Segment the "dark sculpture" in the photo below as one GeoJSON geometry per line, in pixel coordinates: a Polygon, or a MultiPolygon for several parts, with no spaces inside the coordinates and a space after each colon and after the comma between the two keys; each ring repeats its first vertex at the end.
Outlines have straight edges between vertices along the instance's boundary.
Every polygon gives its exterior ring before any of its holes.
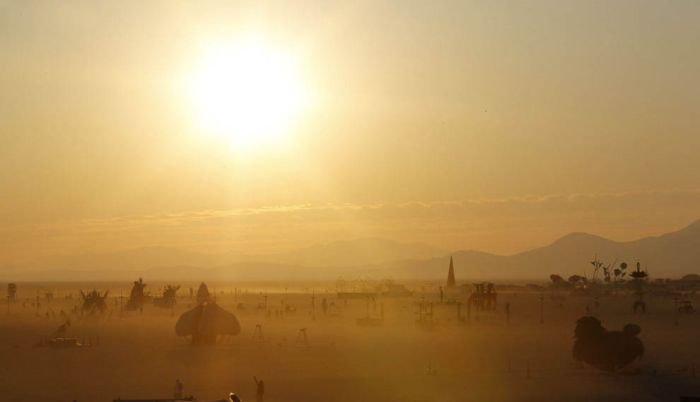
{"type": "Polygon", "coordinates": [[[450,257],[450,261],[448,273],[447,286],[448,289],[453,289],[456,285],[455,275],[454,270],[454,266],[452,257],[450,257]]]}
{"type": "Polygon", "coordinates": [[[8,302],[13,303],[16,301],[17,285],[14,283],[9,283],[7,289],[8,287],[8,302]]]}
{"type": "Polygon", "coordinates": [[[495,310],[497,306],[497,295],[494,284],[489,282],[485,282],[483,283],[478,283],[474,284],[475,290],[470,296],[468,300],[469,307],[474,306],[478,311],[489,310],[495,310]]]}
{"type": "Polygon", "coordinates": [[[581,361],[601,370],[614,371],[631,363],[644,354],[644,346],[642,342],[637,336],[641,331],[640,327],[635,324],[626,324],[622,331],[607,331],[596,317],[586,316],[578,319],[575,331],[575,340],[573,350],[573,356],[577,361],[581,361]]]}
{"type": "Polygon", "coordinates": [[[163,294],[161,297],[157,297],[153,299],[153,304],[158,307],[165,308],[173,308],[176,304],[177,300],[176,295],[177,292],[180,288],[180,286],[176,286],[168,285],[163,292],[163,294]]]}
{"type": "Polygon", "coordinates": [[[552,287],[559,289],[567,289],[571,287],[572,287],[572,283],[566,280],[561,276],[557,274],[551,274],[549,277],[552,283],[552,287]]]}
{"type": "Polygon", "coordinates": [[[198,304],[201,304],[207,301],[209,301],[210,297],[210,296],[207,285],[205,283],[201,283],[198,289],[196,296],[196,300],[198,304]]]}
{"type": "Polygon", "coordinates": [[[107,307],[106,299],[110,291],[105,291],[103,294],[98,291],[94,289],[92,291],[85,293],[81,290],[80,293],[82,301],[82,304],[80,308],[82,314],[90,316],[94,316],[100,314],[102,314],[106,311],[107,307]]]}
{"type": "Polygon", "coordinates": [[[139,280],[133,282],[133,286],[131,290],[130,297],[126,305],[126,309],[130,311],[134,311],[136,310],[143,311],[143,306],[150,298],[145,291],[147,284],[143,282],[143,278],[139,278],[139,280]]]}
{"type": "Polygon", "coordinates": [[[71,323],[70,319],[68,319],[55,330],[54,336],[57,337],[64,338],[66,335],[68,329],[71,325],[71,323]]]}
{"type": "Polygon", "coordinates": [[[209,295],[208,289],[205,284],[201,284],[197,294],[198,304],[196,307],[182,314],[178,320],[175,329],[178,336],[190,336],[192,345],[210,345],[216,343],[218,336],[232,335],[236,335],[240,333],[240,325],[235,315],[225,310],[216,303],[209,295]]]}
{"type": "Polygon", "coordinates": [[[647,309],[646,303],[644,299],[645,294],[644,290],[644,286],[649,275],[646,270],[642,271],[641,266],[639,262],[637,262],[636,267],[636,271],[631,272],[630,276],[633,278],[633,283],[635,290],[635,295],[637,299],[633,305],[633,310],[635,314],[640,310],[642,314],[645,314],[647,309]]]}

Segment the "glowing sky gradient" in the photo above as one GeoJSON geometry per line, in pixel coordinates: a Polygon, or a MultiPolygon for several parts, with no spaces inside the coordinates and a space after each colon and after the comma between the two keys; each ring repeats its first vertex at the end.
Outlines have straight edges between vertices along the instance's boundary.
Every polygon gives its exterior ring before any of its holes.
{"type": "Polygon", "coordinates": [[[506,253],[540,245],[570,231],[585,230],[625,240],[673,229],[700,217],[697,191],[700,187],[700,78],[700,1],[441,1],[284,2],[51,2],[0,1],[0,237],[0,264],[44,254],[125,248],[156,244],[195,249],[219,248],[267,251],[311,244],[324,240],[374,236],[429,243],[445,248],[473,248],[506,253]],[[300,56],[317,96],[315,108],[301,117],[288,144],[250,152],[223,146],[220,140],[199,134],[192,107],[181,93],[183,78],[195,63],[201,43],[236,37],[253,31],[300,56]],[[206,215],[207,221],[148,221],[148,217],[206,215]],[[273,208],[286,212],[242,219],[227,211],[259,211],[273,208]],[[406,209],[406,205],[432,206],[406,209]]]}

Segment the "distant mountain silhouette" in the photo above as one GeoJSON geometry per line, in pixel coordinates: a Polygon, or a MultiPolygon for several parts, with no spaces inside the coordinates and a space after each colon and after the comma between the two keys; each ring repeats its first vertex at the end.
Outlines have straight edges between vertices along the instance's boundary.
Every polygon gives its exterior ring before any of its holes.
{"type": "Polygon", "coordinates": [[[53,256],[39,259],[25,266],[0,269],[0,279],[25,280],[59,280],[66,279],[105,280],[129,278],[135,275],[162,278],[189,278],[206,277],[212,279],[259,279],[272,278],[279,279],[302,278],[331,279],[351,271],[353,267],[366,266],[397,260],[415,260],[442,255],[446,252],[420,243],[404,243],[378,238],[362,238],[317,245],[284,253],[267,255],[243,255],[235,253],[208,254],[165,247],[147,247],[104,253],[93,253],[53,256]]]}
{"type": "Polygon", "coordinates": [[[75,271],[123,269],[125,270],[142,269],[163,266],[188,265],[198,265],[207,266],[221,263],[218,256],[187,251],[175,248],[163,247],[144,247],[105,253],[91,253],[71,255],[61,255],[42,258],[30,264],[29,268],[42,269],[71,270],[75,271]]]}
{"type": "MultiPolygon", "coordinates": [[[[650,237],[628,242],[618,242],[585,233],[571,233],[546,246],[508,256],[501,256],[473,251],[458,251],[451,254],[454,258],[457,278],[528,279],[538,279],[546,280],[551,273],[566,275],[590,273],[590,262],[595,256],[607,263],[626,261],[631,267],[638,261],[647,266],[652,277],[680,277],[686,274],[700,272],[700,220],[680,230],[656,237],[650,237]]],[[[411,277],[420,278],[438,278],[446,273],[450,255],[421,261],[405,262],[402,266],[386,267],[388,271],[402,270],[411,277]]]]}
{"type": "Polygon", "coordinates": [[[700,220],[682,229],[658,236],[626,242],[619,242],[586,233],[570,233],[546,246],[507,256],[498,255],[472,250],[462,250],[448,253],[420,243],[401,243],[384,239],[370,238],[328,243],[279,254],[259,256],[243,256],[232,253],[214,255],[161,247],[142,248],[111,253],[53,257],[40,260],[28,266],[0,271],[1,279],[28,280],[121,280],[139,276],[155,279],[191,280],[206,279],[238,280],[281,279],[315,279],[324,280],[366,278],[421,279],[442,280],[446,278],[450,255],[454,258],[456,281],[480,279],[501,279],[546,280],[552,272],[565,276],[576,274],[590,274],[590,262],[595,256],[607,263],[626,261],[631,267],[638,261],[648,268],[652,278],[679,277],[688,274],[700,272],[700,220]]]}

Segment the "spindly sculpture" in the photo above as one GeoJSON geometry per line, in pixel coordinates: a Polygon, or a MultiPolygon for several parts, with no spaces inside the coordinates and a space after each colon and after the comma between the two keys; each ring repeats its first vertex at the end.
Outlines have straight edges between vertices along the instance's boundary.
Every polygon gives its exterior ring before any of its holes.
{"type": "Polygon", "coordinates": [[[102,314],[106,311],[107,307],[106,301],[109,291],[105,291],[103,294],[98,291],[94,289],[86,293],[80,290],[82,304],[80,308],[83,315],[94,316],[102,314]]]}

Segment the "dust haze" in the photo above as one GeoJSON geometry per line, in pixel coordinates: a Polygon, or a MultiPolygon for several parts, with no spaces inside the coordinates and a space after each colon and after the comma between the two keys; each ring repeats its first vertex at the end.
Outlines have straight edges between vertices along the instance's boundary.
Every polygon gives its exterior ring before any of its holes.
{"type": "Polygon", "coordinates": [[[342,1],[327,0],[201,1],[0,1],[0,401],[35,402],[233,402],[700,401],[700,297],[700,78],[700,0],[342,1]]]}
{"type": "Polygon", "coordinates": [[[3,380],[0,385],[4,400],[29,401],[189,400],[225,400],[232,391],[242,400],[375,401],[397,400],[498,401],[582,400],[673,400],[698,393],[695,363],[700,357],[694,347],[700,327],[693,306],[697,304],[698,275],[690,275],[681,280],[636,278],[636,268],[593,260],[587,276],[572,275],[567,280],[558,275],[538,282],[465,283],[454,272],[460,261],[444,267],[445,281],[319,281],[171,283],[143,281],[75,283],[16,283],[0,321],[2,332],[3,380]],[[596,329],[580,330],[582,316],[596,321],[600,332],[613,331],[609,337],[595,338],[596,329]],[[637,340],[642,348],[626,346],[625,335],[637,340]],[[260,396],[254,377],[265,382],[260,396]]]}

